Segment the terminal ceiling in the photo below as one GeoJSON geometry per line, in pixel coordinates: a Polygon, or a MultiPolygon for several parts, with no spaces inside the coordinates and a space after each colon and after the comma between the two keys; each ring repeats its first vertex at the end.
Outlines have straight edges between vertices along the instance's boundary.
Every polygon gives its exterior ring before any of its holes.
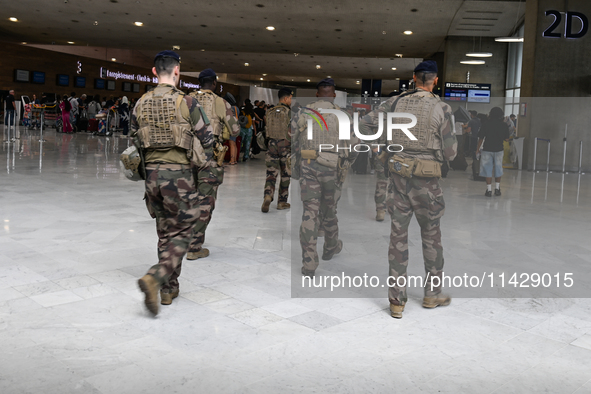
{"type": "Polygon", "coordinates": [[[355,87],[356,80],[367,78],[390,80],[410,77],[415,64],[435,53],[444,51],[446,36],[488,37],[505,36],[511,34],[525,13],[525,1],[430,0],[298,1],[273,0],[187,1],[129,0],[20,0],[4,3],[1,10],[0,33],[4,40],[17,43],[68,45],[126,49],[143,54],[147,63],[157,51],[179,46],[183,72],[197,73],[202,69],[210,67],[232,80],[261,83],[260,78],[267,82],[305,84],[307,80],[316,81],[329,75],[334,78],[339,86],[355,87]],[[9,21],[9,17],[18,17],[18,22],[9,21]],[[405,30],[413,31],[413,35],[404,35],[405,30]],[[275,30],[267,31],[266,26],[273,26],[275,30]],[[134,22],[142,22],[143,26],[136,26],[134,22]]]}

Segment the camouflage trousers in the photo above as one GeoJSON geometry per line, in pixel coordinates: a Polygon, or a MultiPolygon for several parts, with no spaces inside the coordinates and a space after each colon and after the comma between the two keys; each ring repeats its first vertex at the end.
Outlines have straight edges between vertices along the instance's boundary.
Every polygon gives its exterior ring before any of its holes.
{"type": "Polygon", "coordinates": [[[199,211],[199,216],[194,227],[193,238],[190,244],[189,251],[194,252],[200,251],[205,241],[205,232],[209,223],[210,223],[215,206],[218,187],[222,184],[223,180],[224,171],[223,167],[206,167],[201,169],[194,169],[194,173],[197,180],[198,203],[199,211]]]}
{"type": "Polygon", "coordinates": [[[388,183],[388,179],[385,174],[384,164],[380,159],[375,158],[375,170],[377,178],[376,184],[375,195],[376,211],[386,211],[386,200],[388,183]]]}
{"type": "Polygon", "coordinates": [[[158,263],[149,269],[148,274],[153,275],[160,284],[163,292],[170,292],[179,288],[178,278],[181,272],[182,260],[188,249],[193,231],[193,227],[199,216],[198,199],[192,172],[189,165],[183,166],[183,169],[167,169],[175,165],[169,166],[165,164],[157,165],[148,165],[145,184],[146,205],[152,217],[156,219],[156,224],[158,239],[158,263]]]}
{"type": "Polygon", "coordinates": [[[309,271],[315,271],[319,264],[317,249],[317,242],[318,230],[321,225],[325,232],[324,252],[332,252],[338,247],[338,220],[336,214],[337,197],[336,178],[336,170],[320,165],[314,160],[302,160],[300,177],[301,197],[303,204],[303,210],[302,223],[300,229],[300,242],[302,249],[303,268],[309,271]]]}
{"type": "Polygon", "coordinates": [[[414,212],[421,229],[423,256],[426,275],[425,288],[425,296],[433,296],[441,293],[441,286],[431,288],[432,277],[437,277],[441,279],[444,262],[441,240],[440,220],[445,210],[445,205],[438,178],[404,178],[396,174],[391,174],[387,200],[388,210],[391,217],[391,231],[388,258],[389,262],[389,284],[388,296],[391,304],[404,305],[407,300],[406,284],[407,280],[408,252],[408,228],[414,212]]]}
{"type": "Polygon", "coordinates": [[[278,198],[278,202],[287,202],[289,190],[291,168],[288,168],[287,162],[291,152],[291,143],[287,140],[280,140],[270,139],[268,143],[268,149],[266,153],[266,179],[264,192],[264,196],[270,195],[273,198],[278,175],[280,174],[280,180],[278,198]]]}

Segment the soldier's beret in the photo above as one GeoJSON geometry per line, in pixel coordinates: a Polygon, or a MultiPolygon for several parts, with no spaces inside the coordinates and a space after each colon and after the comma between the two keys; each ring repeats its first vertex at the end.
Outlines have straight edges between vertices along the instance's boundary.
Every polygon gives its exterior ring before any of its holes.
{"type": "Polygon", "coordinates": [[[321,87],[322,86],[336,86],[334,80],[331,78],[326,78],[322,80],[317,84],[317,88],[321,87]]]}
{"type": "Polygon", "coordinates": [[[161,57],[169,57],[174,59],[180,62],[181,60],[180,56],[175,52],[170,50],[166,50],[158,53],[155,57],[154,62],[155,60],[161,57]]]}
{"type": "Polygon", "coordinates": [[[199,79],[211,77],[215,78],[217,76],[215,72],[210,68],[207,68],[200,73],[198,77],[199,79]]]}
{"type": "Polygon", "coordinates": [[[293,95],[293,91],[290,89],[286,87],[284,87],[280,89],[278,93],[278,96],[281,97],[293,95]]]}
{"type": "Polygon", "coordinates": [[[414,70],[415,73],[420,72],[437,73],[438,71],[437,63],[435,61],[431,60],[427,60],[420,63],[414,70]]]}

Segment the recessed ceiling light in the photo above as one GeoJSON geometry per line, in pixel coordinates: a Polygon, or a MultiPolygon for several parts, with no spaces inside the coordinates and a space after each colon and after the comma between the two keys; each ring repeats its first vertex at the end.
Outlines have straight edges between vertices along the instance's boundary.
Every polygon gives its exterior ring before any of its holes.
{"type": "Polygon", "coordinates": [[[316,65],[316,69],[321,69],[321,65],[316,65]]]}
{"type": "Polygon", "coordinates": [[[331,78],[331,76],[327,76],[327,78],[331,78]]]}
{"type": "Polygon", "coordinates": [[[171,48],[174,50],[180,50],[180,46],[176,45],[175,45],[171,48]]]}
{"type": "Polygon", "coordinates": [[[71,45],[75,44],[75,42],[71,41],[66,42],[71,45]]]}
{"type": "Polygon", "coordinates": [[[205,49],[201,49],[201,51],[205,51],[205,49]]]}
{"type": "Polygon", "coordinates": [[[142,22],[137,21],[133,23],[137,26],[143,26],[143,22],[142,22]]]}
{"type": "Polygon", "coordinates": [[[270,31],[276,30],[275,29],[275,27],[271,26],[267,26],[266,29],[270,31]]]}
{"type": "Polygon", "coordinates": [[[485,58],[494,56],[492,55],[494,54],[487,52],[469,52],[471,53],[466,53],[466,56],[471,57],[480,57],[485,58]]]}
{"type": "Polygon", "coordinates": [[[98,25],[98,21],[94,21],[93,24],[93,25],[97,26],[98,25]]]}
{"type": "Polygon", "coordinates": [[[268,75],[264,73],[261,75],[266,76],[268,75]]]}
{"type": "Polygon", "coordinates": [[[356,81],[356,84],[360,84],[360,81],[356,81]]]}
{"type": "Polygon", "coordinates": [[[392,70],[397,70],[397,68],[396,67],[392,67],[392,70]]]}
{"type": "Polygon", "coordinates": [[[400,80],[400,78],[396,78],[396,80],[400,80]]]}
{"type": "Polygon", "coordinates": [[[407,30],[403,32],[405,35],[412,35],[413,33],[412,31],[408,30],[407,30]]]}
{"type": "Polygon", "coordinates": [[[403,57],[403,54],[397,54],[394,56],[401,58],[403,57]]]}
{"type": "Polygon", "coordinates": [[[9,20],[13,22],[18,22],[18,19],[15,17],[10,17],[9,20]]]}
{"type": "Polygon", "coordinates": [[[111,61],[115,62],[116,60],[116,58],[111,58],[111,61]]]}
{"type": "Polygon", "coordinates": [[[23,42],[20,44],[26,45],[27,43],[28,42],[23,42]]]}
{"type": "Polygon", "coordinates": [[[249,63],[244,63],[244,66],[249,66],[249,63]]]}
{"type": "Polygon", "coordinates": [[[485,61],[483,60],[464,60],[460,62],[461,64],[472,65],[481,65],[485,64],[485,61]]]}
{"type": "Polygon", "coordinates": [[[524,42],[524,38],[522,37],[498,37],[494,39],[497,42],[524,42]]]}
{"type": "Polygon", "coordinates": [[[310,79],[307,79],[307,82],[310,82],[310,79]]]}

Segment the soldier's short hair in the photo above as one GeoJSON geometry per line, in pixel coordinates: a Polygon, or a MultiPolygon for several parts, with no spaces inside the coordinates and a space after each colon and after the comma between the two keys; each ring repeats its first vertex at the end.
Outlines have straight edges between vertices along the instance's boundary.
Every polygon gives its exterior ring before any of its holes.
{"type": "Polygon", "coordinates": [[[282,98],[288,96],[290,96],[294,93],[288,88],[281,88],[278,93],[278,97],[280,101],[282,98]]]}
{"type": "Polygon", "coordinates": [[[167,75],[171,74],[176,66],[180,64],[177,60],[171,57],[165,56],[161,56],[156,58],[154,62],[154,66],[158,75],[164,74],[167,75]]]}
{"type": "Polygon", "coordinates": [[[420,71],[415,73],[415,76],[418,78],[416,79],[422,83],[422,84],[434,81],[437,76],[437,73],[431,72],[426,72],[420,71]]]}

